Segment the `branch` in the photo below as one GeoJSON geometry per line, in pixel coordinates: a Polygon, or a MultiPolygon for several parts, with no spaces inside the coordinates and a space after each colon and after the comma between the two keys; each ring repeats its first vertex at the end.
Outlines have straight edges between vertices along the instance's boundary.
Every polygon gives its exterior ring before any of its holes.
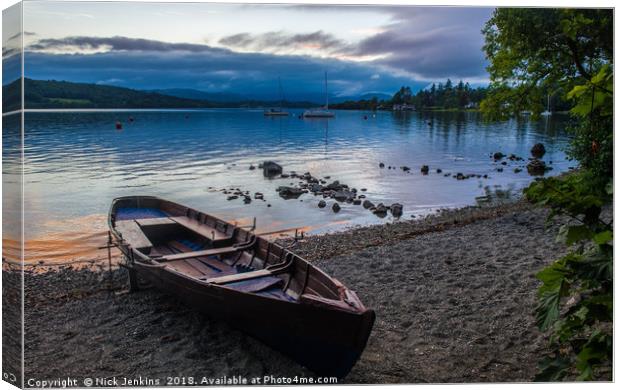
{"type": "Polygon", "coordinates": [[[578,47],[576,42],[568,37],[565,37],[568,46],[571,52],[572,57],[573,61],[582,77],[586,78],[587,80],[591,80],[592,77],[590,73],[586,71],[586,70],[583,66],[582,62],[580,60],[580,56],[578,47]]]}

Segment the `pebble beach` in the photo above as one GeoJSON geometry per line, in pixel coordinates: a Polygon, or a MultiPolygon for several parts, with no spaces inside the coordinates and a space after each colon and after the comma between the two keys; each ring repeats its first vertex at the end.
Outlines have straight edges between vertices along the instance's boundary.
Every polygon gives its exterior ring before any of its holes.
{"type": "MultiPolygon", "coordinates": [[[[356,291],[366,305],[376,310],[377,318],[366,349],[358,363],[342,383],[420,383],[515,382],[531,381],[536,373],[538,359],[545,353],[546,340],[535,326],[533,314],[538,284],[534,274],[567,249],[554,240],[558,224],[545,225],[547,210],[518,202],[485,208],[471,207],[439,213],[420,220],[364,227],[335,234],[308,236],[291,248],[356,291]]],[[[243,376],[313,376],[311,372],[270,348],[222,323],[194,311],[172,297],[151,288],[132,293],[127,292],[126,275],[123,269],[108,270],[61,268],[45,272],[28,269],[25,275],[25,340],[26,378],[44,379],[65,376],[77,378],[117,376],[159,378],[162,382],[171,374],[200,377],[243,376]]],[[[5,280],[19,274],[4,270],[5,280]]]]}

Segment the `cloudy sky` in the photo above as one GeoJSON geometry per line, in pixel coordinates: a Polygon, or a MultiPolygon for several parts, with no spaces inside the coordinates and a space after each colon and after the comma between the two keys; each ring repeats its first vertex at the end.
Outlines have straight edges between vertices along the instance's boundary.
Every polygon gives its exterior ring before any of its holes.
{"type": "Polygon", "coordinates": [[[277,77],[281,78],[288,99],[300,100],[322,92],[323,71],[328,71],[330,93],[340,96],[354,96],[370,92],[391,93],[403,84],[416,89],[447,78],[478,83],[486,83],[485,60],[481,48],[483,41],[480,31],[493,10],[486,8],[355,6],[263,5],[179,3],[126,3],[24,2],[24,23],[26,54],[25,76],[36,79],[53,79],[116,85],[140,89],[191,88],[212,92],[228,92],[263,98],[277,94],[277,77]]]}

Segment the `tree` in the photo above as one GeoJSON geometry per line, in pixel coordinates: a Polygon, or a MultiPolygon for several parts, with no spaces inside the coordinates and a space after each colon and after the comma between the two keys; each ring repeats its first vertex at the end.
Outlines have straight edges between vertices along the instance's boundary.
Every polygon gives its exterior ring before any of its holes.
{"type": "Polygon", "coordinates": [[[485,44],[483,48],[490,63],[488,70],[490,75],[492,95],[484,101],[483,111],[496,118],[518,113],[523,110],[532,110],[535,115],[544,110],[543,101],[547,91],[555,85],[569,92],[576,84],[588,82],[604,64],[613,62],[613,12],[609,10],[585,9],[519,9],[502,8],[496,10],[482,31],[485,37],[485,44]]]}
{"type": "Polygon", "coordinates": [[[536,274],[543,283],[538,292],[539,298],[536,314],[537,323],[541,330],[550,332],[551,353],[541,361],[539,380],[557,380],[567,377],[583,380],[611,377],[613,300],[613,221],[605,221],[601,216],[601,209],[613,199],[613,14],[611,10],[582,9],[512,9],[502,8],[495,11],[483,30],[491,80],[489,93],[480,106],[489,119],[498,119],[517,114],[522,110],[531,110],[536,117],[543,108],[544,97],[551,92],[564,93],[576,123],[572,130],[575,135],[568,154],[580,163],[580,172],[563,178],[549,178],[535,182],[524,191],[528,200],[551,207],[550,218],[558,214],[568,215],[572,219],[562,227],[559,236],[569,247],[569,253],[536,274]]]}

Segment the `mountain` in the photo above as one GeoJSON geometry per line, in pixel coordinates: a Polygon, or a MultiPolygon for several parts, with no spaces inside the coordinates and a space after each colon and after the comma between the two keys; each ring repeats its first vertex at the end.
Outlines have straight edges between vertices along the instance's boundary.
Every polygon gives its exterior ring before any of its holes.
{"type": "Polygon", "coordinates": [[[370,100],[375,97],[380,101],[383,100],[390,100],[392,97],[392,95],[384,93],[378,92],[375,92],[371,93],[367,93],[362,95],[357,98],[357,100],[370,100]]]}
{"type": "Polygon", "coordinates": [[[216,93],[212,93],[194,89],[178,88],[173,88],[169,89],[162,89],[148,90],[144,92],[158,93],[164,95],[196,100],[205,100],[215,102],[239,102],[249,100],[248,98],[239,94],[222,92],[216,93]]]}
{"type": "MultiPolygon", "coordinates": [[[[146,92],[119,87],[91,84],[49,80],[36,80],[24,78],[25,108],[155,108],[200,108],[213,107],[213,104],[209,102],[169,96],[151,92],[146,92]]],[[[3,110],[12,109],[19,97],[20,79],[3,86],[3,95],[10,99],[4,99],[3,110]]]]}

